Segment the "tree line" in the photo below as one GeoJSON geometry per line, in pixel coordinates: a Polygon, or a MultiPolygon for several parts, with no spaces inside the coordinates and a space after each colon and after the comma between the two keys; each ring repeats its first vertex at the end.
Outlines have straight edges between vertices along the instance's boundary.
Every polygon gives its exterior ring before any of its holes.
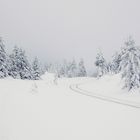
{"type": "Polygon", "coordinates": [[[98,70],[98,77],[100,77],[106,74],[116,74],[120,73],[122,78],[123,79],[125,84],[124,83],[124,88],[125,88],[129,89],[127,90],[136,89],[140,87],[140,49],[139,47],[135,45],[135,41],[131,38],[133,37],[129,37],[127,41],[125,42],[124,47],[122,47],[120,51],[116,52],[113,56],[111,61],[109,62],[106,61],[102,53],[98,53],[96,58],[95,65],[97,66],[98,70]]]}
{"type": "MultiPolygon", "coordinates": [[[[10,76],[16,79],[18,79],[39,80],[41,76],[41,75],[45,73],[45,71],[56,73],[57,77],[66,77],[70,78],[75,77],[86,77],[87,75],[86,67],[85,66],[84,61],[82,58],[78,63],[73,59],[74,60],[67,62],[69,61],[64,60],[64,62],[59,64],[46,64],[43,68],[41,65],[37,57],[31,63],[28,59],[24,50],[16,46],[13,49],[11,54],[8,54],[5,49],[5,46],[3,42],[2,38],[0,38],[0,78],[4,78],[10,76]]],[[[129,39],[125,42],[124,47],[121,48],[120,51],[116,52],[113,56],[110,62],[107,62],[102,53],[100,52],[98,53],[96,57],[95,66],[97,67],[98,73],[98,77],[102,77],[103,75],[110,74],[114,75],[115,74],[121,73],[122,79],[123,79],[125,84],[123,88],[128,88],[129,90],[140,87],[140,49],[139,47],[135,45],[135,41],[130,36],[129,39]]]]}
{"type": "Polygon", "coordinates": [[[64,63],[58,64],[47,64],[44,66],[41,65],[37,57],[35,58],[34,58],[33,62],[30,62],[27,57],[26,54],[26,53],[23,49],[16,46],[13,49],[11,54],[8,54],[5,49],[4,41],[0,37],[0,78],[4,78],[10,76],[14,78],[15,79],[24,79],[33,80],[37,80],[41,79],[41,75],[45,73],[47,71],[53,73],[54,73],[59,77],[66,77],[70,78],[75,77],[83,77],[87,76],[86,68],[85,68],[83,59],[82,58],[78,64],[77,64],[75,60],[68,62],[65,59],[64,63]]]}
{"type": "Polygon", "coordinates": [[[68,61],[64,60],[62,63],[58,64],[59,63],[53,64],[49,64],[44,67],[46,67],[46,71],[54,73],[56,73],[59,78],[64,77],[70,78],[77,77],[86,77],[87,75],[87,71],[85,66],[84,61],[83,59],[79,59],[81,60],[77,63],[74,59],[72,61],[68,61]]]}
{"type": "Polygon", "coordinates": [[[10,76],[14,78],[15,79],[24,79],[35,80],[39,80],[41,75],[41,70],[39,64],[38,58],[35,58],[31,64],[28,59],[24,50],[16,46],[13,49],[11,54],[8,54],[5,49],[5,46],[3,42],[2,38],[0,38],[0,78],[4,78],[10,76]]]}

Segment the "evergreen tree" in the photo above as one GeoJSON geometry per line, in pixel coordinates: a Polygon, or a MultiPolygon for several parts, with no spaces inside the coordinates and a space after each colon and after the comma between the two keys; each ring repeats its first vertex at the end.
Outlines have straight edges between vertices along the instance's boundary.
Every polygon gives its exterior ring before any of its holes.
{"type": "Polygon", "coordinates": [[[7,59],[7,55],[5,50],[5,46],[3,42],[2,38],[0,38],[0,78],[4,78],[4,77],[8,76],[8,70],[7,59]]]}
{"type": "Polygon", "coordinates": [[[65,70],[63,65],[60,65],[57,71],[58,78],[59,77],[65,77],[65,70]]]}
{"type": "Polygon", "coordinates": [[[110,61],[107,65],[107,73],[112,74],[113,72],[113,65],[110,61]]]}
{"type": "Polygon", "coordinates": [[[13,76],[15,78],[28,79],[32,79],[31,67],[25,54],[25,53],[26,52],[21,49],[17,47],[16,46],[13,50],[13,52],[10,56],[12,62],[11,71],[11,76],[13,76]]]}
{"type": "Polygon", "coordinates": [[[68,77],[69,66],[67,61],[65,60],[64,59],[63,66],[62,65],[64,72],[64,77],[68,77]]]}
{"type": "Polygon", "coordinates": [[[69,63],[68,68],[68,77],[70,78],[78,76],[77,75],[77,65],[74,59],[73,61],[69,63]]]}
{"type": "Polygon", "coordinates": [[[39,65],[40,69],[39,67],[40,71],[40,76],[45,74],[46,70],[47,72],[46,65],[43,65],[41,62],[39,65]]]}
{"type": "Polygon", "coordinates": [[[19,48],[16,46],[15,46],[11,55],[9,56],[11,61],[10,66],[10,72],[9,70],[10,76],[11,76],[16,79],[20,79],[19,69],[18,65],[19,59],[19,48]]]}
{"type": "Polygon", "coordinates": [[[121,54],[116,52],[114,56],[113,55],[113,60],[111,66],[112,66],[111,71],[115,74],[119,73],[121,70],[120,64],[121,60],[121,54]]]}
{"type": "Polygon", "coordinates": [[[129,89],[130,91],[133,88],[139,88],[140,86],[140,50],[139,48],[135,46],[135,44],[134,40],[130,37],[126,43],[125,44],[125,48],[123,48],[120,65],[122,70],[122,78],[123,78],[125,82],[125,86],[124,87],[129,89]]]}
{"type": "Polygon", "coordinates": [[[32,76],[33,80],[39,80],[41,75],[40,70],[39,62],[37,58],[38,57],[36,57],[33,62],[32,67],[32,76]]]}
{"type": "Polygon", "coordinates": [[[107,73],[108,69],[107,71],[107,64],[105,58],[104,58],[102,53],[98,53],[96,59],[95,64],[98,69],[98,76],[100,77],[107,73]]]}
{"type": "Polygon", "coordinates": [[[83,59],[81,59],[78,65],[78,75],[79,77],[83,77],[87,76],[86,68],[85,68],[83,59]]]}
{"type": "Polygon", "coordinates": [[[49,64],[47,63],[45,63],[44,68],[44,72],[49,72],[49,64]]]}
{"type": "Polygon", "coordinates": [[[20,70],[20,75],[21,79],[27,79],[31,80],[32,79],[31,66],[25,54],[25,50],[24,52],[21,48],[19,54],[20,55],[19,59],[20,57],[19,61],[20,60],[18,65],[20,70]]]}
{"type": "Polygon", "coordinates": [[[9,55],[7,55],[7,64],[8,76],[12,76],[13,78],[12,73],[12,61],[9,55]]]}

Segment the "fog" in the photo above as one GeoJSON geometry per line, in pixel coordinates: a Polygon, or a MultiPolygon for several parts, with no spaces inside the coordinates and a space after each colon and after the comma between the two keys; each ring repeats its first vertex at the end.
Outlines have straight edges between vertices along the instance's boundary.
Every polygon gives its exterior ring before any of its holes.
{"type": "Polygon", "coordinates": [[[94,65],[94,61],[98,50],[102,50],[106,58],[109,59],[115,50],[119,50],[123,44],[126,38],[130,35],[135,39],[137,44],[140,45],[140,7],[139,9],[140,1],[138,0],[74,0],[0,0],[0,36],[2,36],[9,51],[15,44],[25,49],[30,57],[38,56],[43,62],[52,61],[56,61],[61,60],[64,58],[69,59],[76,58],[74,59],[84,58],[88,66],[94,65]]]}

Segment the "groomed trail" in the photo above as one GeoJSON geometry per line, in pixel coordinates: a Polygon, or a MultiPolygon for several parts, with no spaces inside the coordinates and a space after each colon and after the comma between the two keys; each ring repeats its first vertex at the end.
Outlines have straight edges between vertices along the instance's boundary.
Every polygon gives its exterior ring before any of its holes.
{"type": "MultiPolygon", "coordinates": [[[[96,94],[95,92],[92,92],[82,89],[80,86],[86,83],[80,83],[78,84],[74,84],[69,86],[70,89],[75,92],[82,95],[97,99],[104,101],[110,102],[118,104],[127,106],[135,108],[140,109],[140,103],[130,101],[119,99],[118,99],[114,97],[105,96],[100,94],[96,94]]],[[[92,81],[88,82],[89,83],[92,81]]]]}

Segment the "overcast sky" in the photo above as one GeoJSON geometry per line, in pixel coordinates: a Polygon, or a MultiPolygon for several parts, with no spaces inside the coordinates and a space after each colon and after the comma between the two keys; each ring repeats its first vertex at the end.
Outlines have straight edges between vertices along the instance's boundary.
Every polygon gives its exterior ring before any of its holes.
{"type": "Polygon", "coordinates": [[[52,60],[59,60],[63,58],[78,58],[82,57],[89,63],[93,62],[97,51],[100,49],[104,52],[107,59],[114,51],[119,49],[125,40],[129,35],[132,35],[136,41],[137,44],[140,44],[140,0],[0,0],[0,36],[2,36],[6,43],[7,47],[9,50],[16,44],[20,47],[26,49],[30,56],[39,56],[43,61],[52,60]]]}

